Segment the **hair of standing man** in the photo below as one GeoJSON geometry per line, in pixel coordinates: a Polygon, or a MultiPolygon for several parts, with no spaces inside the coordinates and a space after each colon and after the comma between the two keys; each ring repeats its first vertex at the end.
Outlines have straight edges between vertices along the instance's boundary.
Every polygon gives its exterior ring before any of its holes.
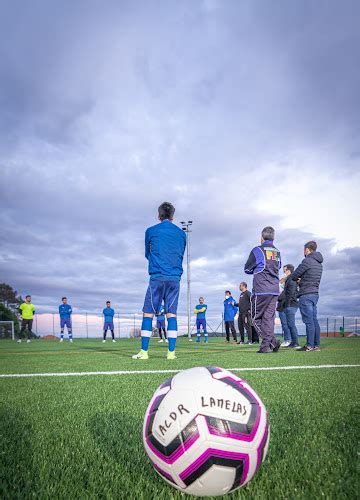
{"type": "Polygon", "coordinates": [[[304,246],[304,248],[306,248],[310,250],[312,252],[317,250],[317,243],[314,241],[311,241],[307,242],[304,246]]]}
{"type": "Polygon", "coordinates": [[[65,295],[64,298],[63,296],[61,300],[63,301],[64,299],[68,299],[67,298],[65,295]]]}
{"type": "Polygon", "coordinates": [[[275,232],[274,228],[270,226],[267,226],[262,230],[261,235],[264,241],[270,240],[274,240],[275,236],[275,232]]]}
{"type": "Polygon", "coordinates": [[[169,202],[163,202],[158,208],[159,219],[162,221],[165,220],[173,219],[173,218],[175,211],[175,207],[169,202]]]}
{"type": "Polygon", "coordinates": [[[31,298],[31,295],[26,295],[25,298],[31,298]]]}
{"type": "Polygon", "coordinates": [[[226,295],[227,293],[231,295],[231,291],[227,290],[225,292],[226,295]]]}

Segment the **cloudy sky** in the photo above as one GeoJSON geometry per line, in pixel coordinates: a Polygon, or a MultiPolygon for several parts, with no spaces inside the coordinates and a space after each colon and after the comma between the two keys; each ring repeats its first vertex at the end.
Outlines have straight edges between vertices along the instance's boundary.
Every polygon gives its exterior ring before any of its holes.
{"type": "MultiPolygon", "coordinates": [[[[143,253],[144,228],[155,223],[158,204],[167,199],[175,204],[177,220],[192,219],[192,298],[203,294],[213,313],[220,314],[224,289],[237,289],[249,251],[257,244],[262,226],[273,225],[277,231],[276,242],[286,263],[300,263],[304,242],[315,237],[326,262],[319,311],[325,315],[360,315],[360,238],[359,215],[360,158],[360,34],[359,27],[360,5],[358,1],[217,0],[161,1],[32,1],[2,0],[0,7],[0,229],[0,280],[12,284],[21,294],[31,293],[39,311],[53,311],[65,293],[78,312],[99,310],[109,297],[121,311],[140,312],[147,281],[147,268],[143,253]]],[[[180,312],[186,308],[184,281],[180,312]]]]}

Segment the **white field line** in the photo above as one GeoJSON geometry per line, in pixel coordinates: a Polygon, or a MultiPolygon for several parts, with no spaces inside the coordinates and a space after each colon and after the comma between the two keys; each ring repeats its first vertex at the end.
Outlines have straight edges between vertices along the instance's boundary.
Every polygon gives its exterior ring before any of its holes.
{"type": "MultiPolygon", "coordinates": [[[[87,376],[110,375],[132,375],[155,374],[170,374],[179,372],[182,370],[172,370],[131,370],[109,371],[78,372],[64,372],[44,373],[0,374],[0,378],[19,378],[42,377],[70,377],[87,376]]],[[[249,368],[245,367],[239,368],[228,368],[227,370],[235,372],[258,371],[271,371],[292,370],[315,369],[326,369],[351,368],[360,367],[360,364],[335,364],[331,365],[286,366],[272,367],[255,367],[249,368]]]]}

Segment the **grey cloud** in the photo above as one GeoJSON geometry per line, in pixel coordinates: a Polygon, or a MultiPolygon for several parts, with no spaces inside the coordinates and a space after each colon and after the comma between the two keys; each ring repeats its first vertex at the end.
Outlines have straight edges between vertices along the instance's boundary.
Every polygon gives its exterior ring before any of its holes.
{"type": "MultiPolygon", "coordinates": [[[[239,281],[247,278],[241,270],[249,252],[258,241],[261,228],[269,223],[277,227],[277,241],[285,262],[301,262],[303,241],[317,237],[300,229],[281,230],[282,217],[253,209],[261,187],[275,185],[282,170],[293,169],[293,151],[327,153],[333,160],[317,167],[336,179],[357,164],[359,117],[357,102],[360,65],[355,63],[360,34],[355,21],[358,2],[304,2],[299,4],[259,2],[162,2],[155,7],[145,2],[108,2],[104,5],[86,2],[63,2],[59,4],[39,0],[31,3],[3,2],[0,20],[0,126],[1,214],[1,277],[24,293],[31,289],[41,308],[54,307],[63,292],[73,297],[72,303],[80,310],[97,308],[106,296],[114,296],[125,310],[139,311],[147,280],[143,246],[143,229],[156,222],[156,206],[167,198],[177,205],[177,219],[194,218],[193,259],[207,258],[206,266],[193,268],[193,296],[205,294],[212,310],[221,313],[222,284],[236,289],[239,281]],[[352,155],[351,166],[343,160],[352,155]]],[[[334,283],[341,287],[346,298],[337,308],[356,315],[359,304],[355,281],[342,276],[357,266],[357,248],[332,254],[336,240],[320,240],[326,259],[320,311],[331,315],[335,307],[334,283]]],[[[294,183],[301,177],[301,171],[295,170],[294,183]]],[[[184,289],[179,308],[184,312],[184,289]]]]}

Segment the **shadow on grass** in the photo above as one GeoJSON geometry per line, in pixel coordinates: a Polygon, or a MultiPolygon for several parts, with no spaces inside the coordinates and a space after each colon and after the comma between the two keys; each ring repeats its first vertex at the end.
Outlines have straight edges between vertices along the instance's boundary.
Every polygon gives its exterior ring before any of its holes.
{"type": "Polygon", "coordinates": [[[8,499],[13,498],[28,498],[36,494],[39,488],[38,479],[38,473],[34,465],[35,456],[33,447],[34,431],[29,419],[19,411],[15,412],[6,409],[2,409],[0,413],[0,440],[1,444],[0,463],[0,498],[8,499]]]}

